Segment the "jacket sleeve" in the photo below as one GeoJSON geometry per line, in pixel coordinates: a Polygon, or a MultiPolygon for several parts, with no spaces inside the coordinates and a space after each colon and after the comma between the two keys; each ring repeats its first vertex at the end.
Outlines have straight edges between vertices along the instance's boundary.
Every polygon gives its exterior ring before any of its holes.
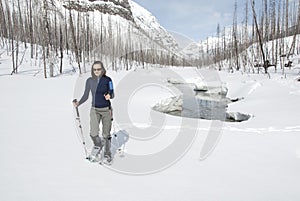
{"type": "Polygon", "coordinates": [[[109,81],[109,93],[112,100],[114,97],[114,92],[113,83],[111,79],[109,81]]]}
{"type": "Polygon", "coordinates": [[[79,102],[79,105],[83,104],[88,98],[89,97],[90,87],[90,81],[89,80],[91,79],[87,79],[85,86],[85,88],[84,93],[79,102]]]}

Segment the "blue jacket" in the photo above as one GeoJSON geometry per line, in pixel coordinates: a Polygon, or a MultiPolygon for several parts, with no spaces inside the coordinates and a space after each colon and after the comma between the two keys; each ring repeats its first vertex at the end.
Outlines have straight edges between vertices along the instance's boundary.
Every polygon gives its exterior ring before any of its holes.
{"type": "Polygon", "coordinates": [[[108,107],[112,106],[110,101],[105,99],[104,95],[108,93],[110,94],[112,100],[113,97],[114,99],[114,94],[113,83],[110,77],[109,77],[105,75],[101,77],[97,79],[98,78],[93,78],[91,77],[87,79],[85,86],[85,90],[83,95],[79,102],[79,106],[80,105],[85,102],[88,98],[89,96],[90,91],[92,95],[92,107],[101,108],[108,107]]]}

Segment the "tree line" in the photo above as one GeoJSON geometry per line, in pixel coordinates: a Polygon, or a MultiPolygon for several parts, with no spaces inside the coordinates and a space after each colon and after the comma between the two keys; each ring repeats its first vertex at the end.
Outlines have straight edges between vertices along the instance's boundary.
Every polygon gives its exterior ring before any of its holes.
{"type": "Polygon", "coordinates": [[[259,72],[260,66],[266,74],[269,67],[274,67],[276,71],[279,66],[284,73],[284,67],[290,67],[291,62],[291,56],[300,52],[299,45],[299,40],[297,36],[300,32],[300,0],[296,1],[282,0],[262,0],[258,1],[252,0],[245,0],[243,5],[238,6],[237,0],[235,0],[234,7],[233,22],[228,35],[228,28],[221,29],[219,23],[217,27],[216,41],[210,45],[207,41],[206,54],[210,56],[206,58],[205,63],[201,59],[195,62],[200,62],[200,66],[203,65],[215,64],[220,71],[225,65],[228,66],[230,71],[237,70],[242,70],[246,71],[259,72]],[[242,22],[238,24],[238,15],[242,10],[244,14],[242,22]],[[285,39],[290,36],[292,39],[288,41],[285,39]],[[262,6],[257,6],[258,3],[262,6]]]}
{"type": "Polygon", "coordinates": [[[135,65],[145,67],[149,64],[156,64],[172,66],[200,66],[215,65],[220,70],[229,65],[229,71],[240,70],[258,72],[262,67],[267,73],[268,67],[274,67],[277,71],[278,65],[284,72],[284,65],[290,66],[291,55],[299,53],[299,42],[296,37],[300,32],[299,1],[279,0],[244,0],[244,4],[238,8],[237,0],[235,0],[233,22],[228,35],[228,28],[221,29],[221,25],[217,25],[217,39],[213,44],[208,43],[199,49],[198,58],[189,58],[165,47],[159,43],[147,32],[137,26],[133,20],[127,20],[115,15],[105,14],[101,10],[85,11],[78,9],[72,4],[76,1],[41,0],[29,0],[25,1],[15,0],[0,0],[0,47],[5,48],[7,53],[12,59],[12,74],[17,73],[24,59],[25,53],[29,51],[31,59],[42,66],[44,77],[55,76],[55,70],[62,74],[66,59],[71,65],[75,63],[80,73],[87,72],[86,65],[97,59],[102,60],[114,70],[124,69],[129,70],[135,65]],[[244,16],[242,23],[238,22],[238,14],[242,9],[244,16]],[[284,38],[292,36],[292,43],[287,42],[284,38]],[[258,2],[262,6],[256,6],[258,2]]]}
{"type": "Polygon", "coordinates": [[[128,70],[132,68],[134,64],[144,66],[148,63],[166,65],[185,65],[185,62],[180,55],[161,45],[151,38],[151,35],[137,26],[134,21],[126,20],[121,17],[112,15],[99,11],[83,11],[72,6],[75,1],[39,0],[29,0],[25,1],[15,0],[0,0],[0,47],[7,49],[7,54],[11,55],[12,61],[12,74],[17,73],[22,63],[26,51],[30,51],[30,57],[32,60],[39,61],[41,66],[43,66],[43,73],[45,78],[55,76],[54,70],[58,69],[59,73],[63,73],[64,64],[64,60],[68,59],[70,63],[76,63],[80,74],[87,71],[86,64],[97,59],[105,61],[114,70],[124,69],[128,70]],[[25,49],[24,53],[19,51],[25,49]]]}

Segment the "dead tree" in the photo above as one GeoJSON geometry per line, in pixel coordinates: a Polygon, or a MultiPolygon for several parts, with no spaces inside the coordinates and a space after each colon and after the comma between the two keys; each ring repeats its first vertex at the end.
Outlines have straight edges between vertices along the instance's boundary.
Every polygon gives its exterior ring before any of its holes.
{"type": "Polygon", "coordinates": [[[267,71],[268,67],[267,65],[265,53],[263,47],[263,43],[262,38],[258,25],[257,20],[257,16],[255,10],[255,4],[254,0],[252,0],[251,3],[251,4],[253,15],[255,26],[256,31],[259,41],[260,50],[263,58],[263,66],[265,70],[265,73],[269,73],[267,71]]]}
{"type": "Polygon", "coordinates": [[[74,50],[76,58],[76,59],[78,66],[80,75],[81,74],[82,74],[81,66],[80,65],[79,50],[77,44],[76,38],[75,29],[73,22],[73,18],[72,16],[71,9],[69,9],[69,18],[71,33],[73,41],[74,50]]]}
{"type": "Polygon", "coordinates": [[[292,42],[291,46],[287,55],[287,59],[289,62],[289,56],[294,54],[295,47],[296,43],[296,39],[298,32],[299,34],[300,28],[300,4],[298,4],[297,20],[296,25],[294,27],[294,33],[292,42]]]}
{"type": "Polygon", "coordinates": [[[234,52],[236,63],[236,69],[238,72],[240,68],[239,59],[239,48],[237,36],[238,35],[237,24],[237,1],[235,1],[234,8],[234,12],[233,29],[233,40],[234,48],[234,52]]]}

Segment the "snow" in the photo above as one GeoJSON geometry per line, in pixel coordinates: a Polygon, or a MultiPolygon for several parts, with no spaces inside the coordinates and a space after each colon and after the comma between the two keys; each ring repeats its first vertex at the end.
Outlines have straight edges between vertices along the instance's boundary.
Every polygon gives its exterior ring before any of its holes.
{"type": "MultiPolygon", "coordinates": [[[[271,79],[262,74],[250,74],[218,72],[220,80],[208,79],[209,75],[215,77],[215,72],[210,74],[208,70],[200,70],[193,68],[169,68],[169,70],[178,74],[187,82],[203,82],[199,75],[206,78],[208,86],[226,83],[229,98],[245,98],[229,105],[228,111],[254,115],[249,120],[240,123],[224,122],[217,122],[222,131],[212,153],[205,159],[199,160],[201,150],[214,122],[207,120],[195,120],[158,113],[152,114],[150,108],[161,100],[177,95],[170,87],[168,79],[179,80],[170,74],[166,75],[164,69],[154,69],[116,72],[108,71],[108,75],[113,79],[117,94],[113,101],[117,124],[120,106],[129,108],[131,124],[117,125],[117,130],[131,130],[133,126],[146,129],[153,125],[151,117],[165,117],[163,132],[150,139],[141,141],[135,138],[135,133],[129,132],[130,137],[126,145],[124,158],[116,157],[116,164],[123,160],[130,160],[130,154],[147,155],[158,152],[174,142],[181,129],[187,137],[195,130],[196,134],[190,147],[171,165],[151,174],[123,174],[107,167],[89,163],[85,160],[82,145],[78,138],[74,111],[71,102],[74,96],[81,93],[78,84],[80,79],[84,80],[85,76],[80,77],[75,73],[67,73],[55,78],[43,79],[42,74],[29,65],[21,67],[19,75],[10,76],[10,62],[4,58],[0,65],[1,102],[0,107],[0,157],[1,161],[0,172],[0,200],[15,200],[30,201],[34,200],[53,201],[75,200],[154,201],[182,200],[231,201],[247,201],[270,200],[274,201],[299,200],[300,172],[300,124],[299,119],[300,83],[295,80],[298,75],[296,70],[286,70],[287,77],[271,72],[271,79]],[[128,100],[122,100],[121,83],[131,74],[140,79],[134,82],[139,83],[148,76],[161,74],[163,78],[159,84],[138,87],[128,100]]],[[[89,103],[86,103],[81,109],[84,127],[87,123],[89,103]]],[[[85,128],[86,139],[88,140],[88,128],[85,128]]],[[[142,164],[132,164],[137,167],[142,164]]]]}
{"type": "Polygon", "coordinates": [[[156,18],[147,10],[134,1],[130,0],[129,3],[131,8],[135,23],[145,31],[154,41],[158,42],[171,50],[175,50],[178,49],[178,44],[176,40],[174,38],[165,28],[161,26],[156,18]]]}
{"type": "MultiPolygon", "coordinates": [[[[27,52],[18,74],[11,76],[11,59],[4,50],[0,50],[0,85],[1,89],[0,120],[0,200],[19,201],[46,200],[53,201],[76,200],[151,201],[200,201],[251,201],[270,200],[275,201],[300,200],[300,135],[299,106],[300,94],[299,65],[285,71],[284,75],[270,71],[270,78],[263,74],[231,73],[192,68],[152,68],[113,72],[108,69],[108,75],[113,79],[117,94],[113,101],[114,111],[114,130],[120,136],[125,133],[130,134],[124,150],[125,154],[123,158],[117,153],[112,167],[102,166],[86,161],[72,102],[73,98],[79,98],[83,90],[85,81],[89,74],[79,76],[70,65],[72,58],[64,61],[64,74],[59,75],[57,66],[54,70],[56,77],[43,79],[42,60],[30,60],[27,52]],[[156,103],[161,103],[165,110],[170,110],[167,100],[178,100],[180,93],[171,86],[180,83],[190,83],[197,90],[208,90],[208,93],[227,92],[227,97],[240,100],[229,104],[228,112],[239,119],[245,114],[252,116],[249,120],[240,123],[190,119],[160,113],[151,109],[156,103]],[[122,119],[127,112],[128,119],[122,119]]],[[[134,2],[129,1],[136,23],[157,40],[169,45],[171,49],[178,48],[174,38],[161,27],[153,15],[134,2]]],[[[89,136],[89,114],[90,100],[80,107],[80,112],[84,135],[88,149],[92,146],[89,136]]],[[[113,16],[113,22],[120,22],[123,31],[127,31],[127,25],[121,17],[113,16]]],[[[218,38],[210,38],[199,45],[210,44],[218,38]]],[[[99,12],[89,12],[96,19],[100,17],[99,12]]],[[[190,51],[198,46],[192,45],[185,50],[190,51]]],[[[292,57],[295,65],[300,55],[292,57]]],[[[107,24],[106,16],[103,24],[107,24]]]]}

